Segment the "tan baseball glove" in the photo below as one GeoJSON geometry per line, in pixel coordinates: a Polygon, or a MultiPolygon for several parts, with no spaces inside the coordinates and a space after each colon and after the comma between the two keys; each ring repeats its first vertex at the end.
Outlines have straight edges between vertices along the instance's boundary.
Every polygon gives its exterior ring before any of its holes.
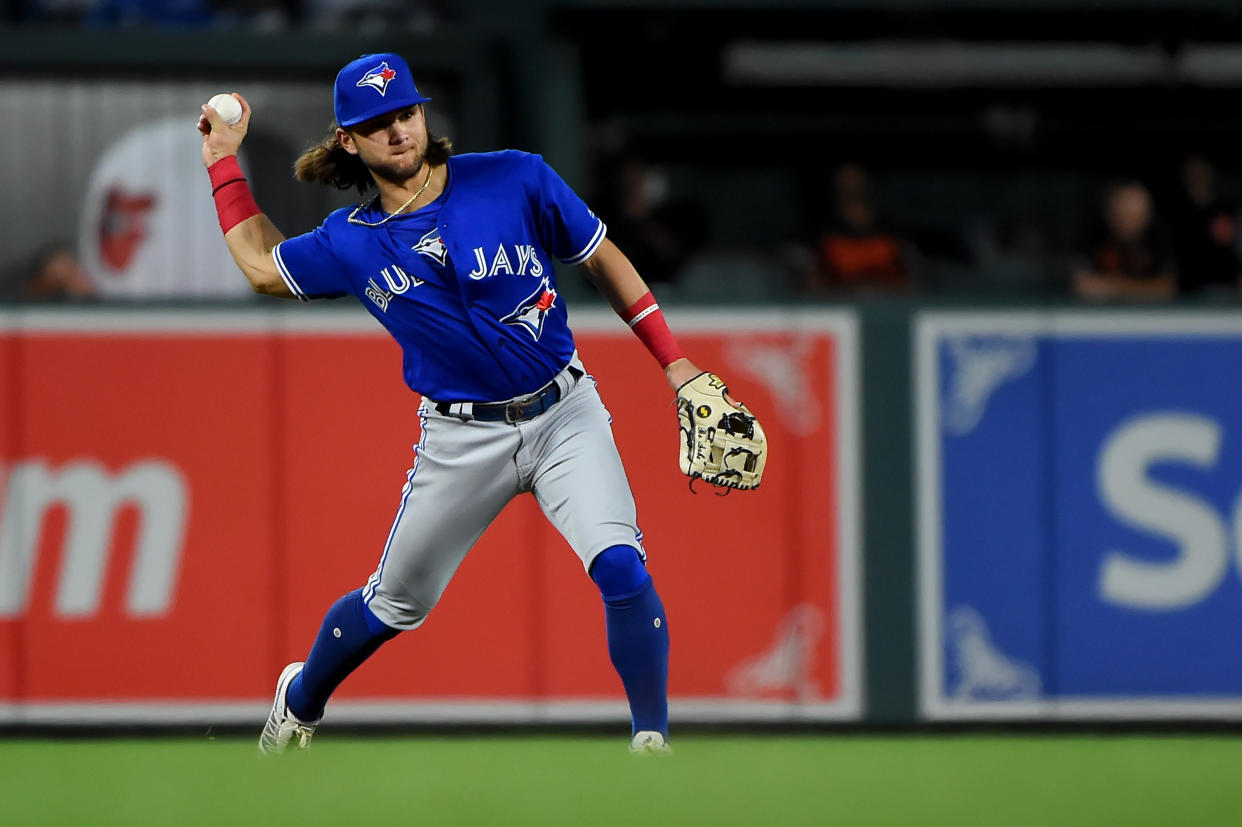
{"type": "Polygon", "coordinates": [[[681,437],[680,456],[681,471],[692,479],[701,479],[715,486],[747,490],[757,488],[760,483],[767,456],[766,436],[756,417],[744,406],[736,408],[725,399],[728,389],[724,382],[714,374],[703,372],[681,386],[676,394],[681,437]]]}

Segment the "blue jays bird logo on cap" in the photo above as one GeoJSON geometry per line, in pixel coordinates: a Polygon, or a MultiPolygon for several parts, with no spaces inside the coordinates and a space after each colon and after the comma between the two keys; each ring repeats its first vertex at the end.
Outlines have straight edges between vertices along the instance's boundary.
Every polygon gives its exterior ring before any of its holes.
{"type": "Polygon", "coordinates": [[[531,334],[537,342],[542,333],[547,313],[554,307],[559,293],[551,286],[549,278],[544,277],[534,291],[519,304],[511,313],[500,319],[500,323],[521,327],[531,334]]]}
{"type": "Polygon", "coordinates": [[[333,105],[337,122],[341,127],[348,128],[385,113],[426,103],[431,99],[420,94],[415,86],[412,72],[403,58],[395,53],[364,54],[347,64],[338,74],[334,86],[333,105]],[[372,95],[372,91],[380,93],[378,98],[372,95]]]}
{"type": "Polygon", "coordinates": [[[385,94],[388,84],[398,74],[395,70],[389,67],[388,62],[384,62],[368,71],[357,83],[358,87],[368,86],[378,91],[381,95],[385,94]]]}

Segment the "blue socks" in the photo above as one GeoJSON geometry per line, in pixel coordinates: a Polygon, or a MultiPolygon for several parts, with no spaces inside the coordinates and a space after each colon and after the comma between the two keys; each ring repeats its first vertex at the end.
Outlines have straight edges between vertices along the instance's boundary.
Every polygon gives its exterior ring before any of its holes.
{"type": "Polygon", "coordinates": [[[329,697],[346,677],[360,665],[384,643],[399,634],[399,630],[387,626],[374,615],[364,603],[359,589],[342,596],[326,613],[320,630],[301,673],[290,682],[286,695],[290,711],[303,722],[312,723],[322,718],[329,697]]]}
{"type": "MultiPolygon", "coordinates": [[[[612,546],[597,556],[590,571],[604,598],[609,656],[622,681],[630,706],[634,733],[649,730],[668,736],[667,688],[669,640],[664,607],[636,550],[629,546],[612,546]]],[[[290,683],[286,696],[290,712],[306,723],[316,722],[323,716],[326,703],[339,684],[385,642],[399,634],[399,630],[387,626],[375,616],[363,602],[360,589],[344,595],[328,611],[301,673],[290,683]]]]}
{"type": "Polygon", "coordinates": [[[653,583],[635,549],[629,546],[613,546],[598,555],[593,563],[590,574],[601,591],[605,606],[607,636],[610,658],[623,683],[632,715],[632,733],[649,730],[668,736],[667,688],[669,639],[664,608],[653,583]]]}

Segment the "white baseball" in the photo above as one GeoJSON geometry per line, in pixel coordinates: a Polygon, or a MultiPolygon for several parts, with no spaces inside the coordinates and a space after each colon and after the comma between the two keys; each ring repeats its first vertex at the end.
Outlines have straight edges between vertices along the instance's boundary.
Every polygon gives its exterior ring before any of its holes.
{"type": "Polygon", "coordinates": [[[235,124],[241,120],[243,114],[241,104],[231,94],[221,93],[214,96],[208,101],[208,105],[215,109],[229,126],[235,124]]]}

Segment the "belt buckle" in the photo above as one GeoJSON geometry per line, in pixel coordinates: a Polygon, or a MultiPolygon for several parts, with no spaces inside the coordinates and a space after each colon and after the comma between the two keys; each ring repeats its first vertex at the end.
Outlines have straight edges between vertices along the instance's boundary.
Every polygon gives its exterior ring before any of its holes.
{"type": "Polygon", "coordinates": [[[505,420],[506,424],[516,424],[525,418],[525,413],[528,407],[534,400],[527,399],[519,402],[513,402],[505,406],[504,410],[505,420]]]}
{"type": "Polygon", "coordinates": [[[545,411],[551,406],[547,401],[549,396],[555,395],[554,403],[559,397],[559,387],[553,382],[539,391],[520,400],[511,402],[504,407],[505,420],[506,424],[515,424],[530,417],[526,416],[527,412],[537,407],[536,415],[545,411]]]}

